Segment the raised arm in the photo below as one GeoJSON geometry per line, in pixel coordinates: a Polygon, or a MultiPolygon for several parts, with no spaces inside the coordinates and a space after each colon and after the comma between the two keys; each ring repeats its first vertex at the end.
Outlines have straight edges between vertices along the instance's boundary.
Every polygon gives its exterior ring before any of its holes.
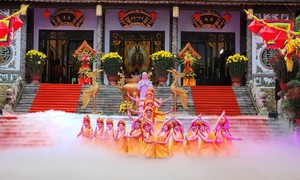
{"type": "Polygon", "coordinates": [[[222,136],[223,136],[228,139],[235,140],[242,140],[242,138],[236,137],[234,137],[229,134],[225,132],[222,132],[222,136]]]}
{"type": "Polygon", "coordinates": [[[183,139],[178,139],[174,133],[173,131],[172,136],[173,140],[176,142],[184,142],[185,141],[185,137],[183,135],[183,139]]]}

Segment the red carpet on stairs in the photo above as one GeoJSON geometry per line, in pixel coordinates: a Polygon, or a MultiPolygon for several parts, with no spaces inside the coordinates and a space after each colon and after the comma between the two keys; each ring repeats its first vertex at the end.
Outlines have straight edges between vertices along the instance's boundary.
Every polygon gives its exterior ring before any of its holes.
{"type": "Polygon", "coordinates": [[[29,112],[33,112],[44,111],[53,109],[54,110],[59,110],[67,112],[76,112],[76,110],[78,106],[81,90],[81,85],[73,84],[45,84],[41,83],[39,88],[29,111],[29,112]]]}
{"type": "Polygon", "coordinates": [[[226,115],[234,116],[239,115],[241,115],[240,109],[236,100],[236,97],[233,91],[231,86],[195,86],[191,87],[191,89],[192,94],[194,103],[195,111],[196,115],[201,113],[204,115],[220,115],[224,109],[226,111],[226,115]]]}

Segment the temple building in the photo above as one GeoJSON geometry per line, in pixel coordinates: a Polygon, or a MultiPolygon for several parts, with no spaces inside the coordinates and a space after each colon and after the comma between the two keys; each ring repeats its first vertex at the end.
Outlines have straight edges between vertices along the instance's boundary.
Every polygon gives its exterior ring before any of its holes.
{"type": "MultiPolygon", "coordinates": [[[[0,16],[8,16],[21,9],[25,5],[29,4],[27,11],[21,13],[20,17],[24,24],[21,29],[13,33],[14,38],[9,46],[0,48],[1,63],[0,68],[0,82],[7,83],[13,82],[19,75],[26,79],[27,75],[25,59],[25,55],[28,50],[34,49],[44,52],[47,56],[47,61],[42,74],[42,83],[77,83],[78,72],[80,65],[73,55],[74,51],[85,41],[96,50],[98,56],[92,67],[97,68],[101,66],[100,57],[101,53],[118,52],[123,58],[123,68],[128,76],[132,74],[140,74],[144,71],[150,71],[152,64],[150,54],[162,50],[169,51],[173,54],[177,54],[188,42],[202,56],[195,69],[197,85],[231,85],[231,79],[225,64],[227,56],[237,53],[243,54],[249,58],[248,66],[242,82],[246,84],[253,81],[260,85],[269,86],[275,85],[274,74],[268,61],[275,50],[269,49],[260,37],[252,34],[247,27],[254,19],[243,11],[246,10],[259,18],[275,23],[280,23],[289,30],[293,30],[292,24],[294,20],[300,13],[300,4],[298,0],[270,0],[266,1],[258,0],[208,0],[204,1],[194,0],[75,0],[32,0],[28,1],[5,0],[1,1],[0,16]]],[[[99,78],[104,84],[108,84],[105,75],[99,78]]]]}

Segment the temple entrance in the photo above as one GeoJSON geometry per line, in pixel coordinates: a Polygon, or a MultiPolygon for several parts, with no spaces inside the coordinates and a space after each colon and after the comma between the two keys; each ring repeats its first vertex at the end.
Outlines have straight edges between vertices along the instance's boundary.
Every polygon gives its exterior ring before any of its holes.
{"type": "Polygon", "coordinates": [[[197,32],[182,32],[181,36],[182,40],[181,44],[182,48],[189,42],[192,46],[202,57],[199,64],[194,68],[196,75],[196,79],[197,85],[231,85],[231,80],[230,75],[226,67],[226,59],[229,55],[233,55],[235,52],[235,33],[219,33],[197,32]]]}
{"type": "Polygon", "coordinates": [[[124,59],[123,68],[126,76],[129,77],[132,75],[138,75],[145,71],[149,71],[152,65],[150,55],[151,54],[160,50],[163,50],[164,46],[164,36],[165,36],[163,31],[110,31],[110,52],[118,52],[124,59]]]}
{"type": "Polygon", "coordinates": [[[73,57],[73,54],[77,48],[81,45],[85,39],[89,45],[93,47],[93,37],[94,31],[65,31],[39,30],[39,50],[43,52],[47,55],[47,62],[44,68],[42,78],[42,82],[53,83],[77,83],[78,72],[80,65],[79,61],[73,57]]]}

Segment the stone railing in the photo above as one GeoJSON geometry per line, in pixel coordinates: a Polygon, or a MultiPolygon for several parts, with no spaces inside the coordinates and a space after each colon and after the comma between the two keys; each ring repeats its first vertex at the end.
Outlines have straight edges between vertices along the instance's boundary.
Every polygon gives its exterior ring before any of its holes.
{"type": "Polygon", "coordinates": [[[13,112],[14,107],[15,107],[18,102],[19,99],[22,93],[22,89],[24,88],[24,84],[20,75],[16,80],[10,87],[6,89],[5,96],[5,104],[4,109],[9,112],[13,112]]]}
{"type": "Polygon", "coordinates": [[[258,111],[259,112],[258,115],[267,116],[269,116],[268,115],[270,111],[274,111],[276,108],[275,91],[275,87],[266,87],[260,86],[255,83],[251,80],[249,84],[250,92],[258,111]]]}

